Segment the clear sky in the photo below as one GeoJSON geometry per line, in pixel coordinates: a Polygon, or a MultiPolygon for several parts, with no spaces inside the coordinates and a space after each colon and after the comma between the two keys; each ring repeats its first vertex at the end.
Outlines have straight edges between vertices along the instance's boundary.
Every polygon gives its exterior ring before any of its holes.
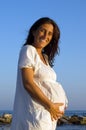
{"type": "Polygon", "coordinates": [[[68,109],[71,110],[86,110],[86,0],[42,0],[44,1],[38,0],[13,0],[15,1],[9,0],[0,0],[0,110],[10,110],[14,107],[13,106],[16,84],[17,63],[18,59],[19,52],[21,47],[24,43],[28,33],[28,31],[30,27],[38,18],[47,16],[55,20],[57,23],[59,27],[61,32],[60,45],[60,55],[56,56],[54,68],[57,74],[57,79],[63,86],[67,94],[69,101],[69,105],[68,109]]]}

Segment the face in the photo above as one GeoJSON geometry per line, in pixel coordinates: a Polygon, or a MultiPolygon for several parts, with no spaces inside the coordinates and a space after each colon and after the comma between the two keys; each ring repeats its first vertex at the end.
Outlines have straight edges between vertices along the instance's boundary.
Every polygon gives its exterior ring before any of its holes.
{"type": "Polygon", "coordinates": [[[34,37],[34,46],[38,48],[42,48],[41,49],[43,48],[50,43],[51,40],[53,35],[53,25],[51,24],[44,24],[41,26],[33,33],[34,37]]]}

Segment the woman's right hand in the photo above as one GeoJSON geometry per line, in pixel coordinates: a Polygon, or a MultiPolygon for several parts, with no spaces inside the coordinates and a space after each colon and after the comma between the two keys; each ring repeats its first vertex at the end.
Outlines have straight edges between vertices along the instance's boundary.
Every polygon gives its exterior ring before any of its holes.
{"type": "Polygon", "coordinates": [[[59,107],[60,109],[60,106],[65,105],[62,103],[52,103],[52,104],[48,110],[50,113],[52,122],[53,120],[57,120],[63,116],[64,112],[65,111],[60,111],[59,107]]]}

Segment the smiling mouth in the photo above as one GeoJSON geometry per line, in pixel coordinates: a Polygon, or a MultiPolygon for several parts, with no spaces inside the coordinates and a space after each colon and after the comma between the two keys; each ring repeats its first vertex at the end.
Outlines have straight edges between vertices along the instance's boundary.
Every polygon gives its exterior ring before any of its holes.
{"type": "Polygon", "coordinates": [[[49,39],[45,38],[41,38],[43,37],[39,38],[39,41],[45,43],[49,42],[49,39]]]}
{"type": "Polygon", "coordinates": [[[46,43],[46,40],[42,39],[39,39],[40,42],[46,43]]]}

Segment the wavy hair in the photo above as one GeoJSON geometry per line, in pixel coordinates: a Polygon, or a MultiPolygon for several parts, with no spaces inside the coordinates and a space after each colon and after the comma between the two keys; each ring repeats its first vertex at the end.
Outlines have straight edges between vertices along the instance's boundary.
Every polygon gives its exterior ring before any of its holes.
{"type": "Polygon", "coordinates": [[[34,40],[33,31],[35,31],[42,25],[47,23],[52,24],[54,28],[53,33],[53,34],[52,38],[50,42],[47,46],[43,48],[43,53],[47,55],[48,55],[48,61],[51,67],[53,66],[54,58],[56,54],[59,54],[59,46],[60,32],[58,25],[55,23],[55,21],[47,17],[43,17],[39,19],[31,26],[31,27],[28,34],[26,41],[24,45],[33,45],[34,40]]]}

